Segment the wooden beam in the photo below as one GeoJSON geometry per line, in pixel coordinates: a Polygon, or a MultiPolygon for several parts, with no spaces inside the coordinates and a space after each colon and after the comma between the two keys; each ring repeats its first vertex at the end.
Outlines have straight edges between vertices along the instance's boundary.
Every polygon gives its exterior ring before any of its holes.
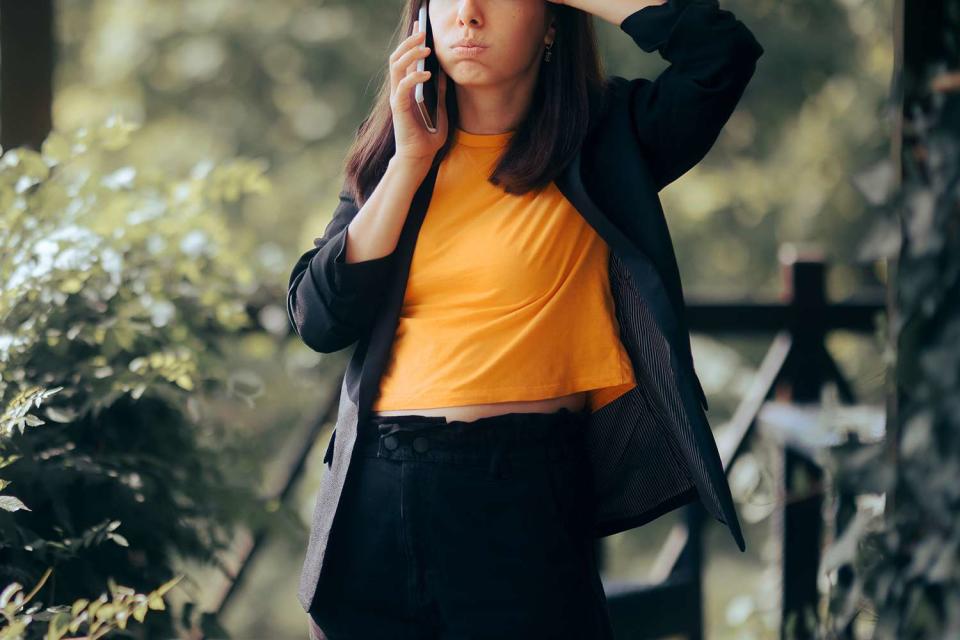
{"type": "Polygon", "coordinates": [[[55,53],[53,0],[0,0],[0,145],[4,150],[25,145],[37,151],[51,130],[52,118],[53,78],[55,53]]]}

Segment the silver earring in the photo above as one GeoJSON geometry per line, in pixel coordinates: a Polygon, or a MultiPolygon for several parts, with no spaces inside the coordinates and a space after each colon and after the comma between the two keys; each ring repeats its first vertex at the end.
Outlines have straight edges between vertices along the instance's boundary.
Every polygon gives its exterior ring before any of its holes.
{"type": "Polygon", "coordinates": [[[543,59],[547,62],[550,62],[551,58],[551,49],[553,45],[553,43],[551,43],[546,45],[545,58],[543,59]]]}

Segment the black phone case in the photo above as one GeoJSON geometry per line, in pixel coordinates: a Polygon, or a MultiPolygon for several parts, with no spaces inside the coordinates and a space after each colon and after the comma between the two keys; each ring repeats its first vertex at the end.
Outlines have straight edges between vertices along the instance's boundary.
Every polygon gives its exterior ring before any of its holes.
{"type": "Polygon", "coordinates": [[[438,81],[439,61],[434,48],[431,25],[428,19],[425,46],[430,47],[430,53],[424,61],[424,69],[430,71],[430,78],[423,85],[424,102],[423,106],[427,109],[430,120],[434,127],[437,127],[438,105],[438,100],[439,96],[438,87],[438,81]]]}

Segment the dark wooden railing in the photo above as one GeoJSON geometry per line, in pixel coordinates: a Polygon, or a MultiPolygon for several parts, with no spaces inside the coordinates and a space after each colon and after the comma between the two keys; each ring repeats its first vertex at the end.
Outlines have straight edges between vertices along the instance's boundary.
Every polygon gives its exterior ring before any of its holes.
{"type": "MultiPolygon", "coordinates": [[[[694,303],[687,305],[691,330],[717,336],[774,333],[773,339],[748,389],[728,423],[718,430],[718,448],[727,471],[757,432],[758,417],[772,399],[806,404],[818,402],[824,383],[835,383],[841,402],[854,403],[853,390],[825,346],[827,334],[834,329],[873,334],[877,314],[885,312],[883,287],[851,301],[829,302],[825,296],[827,266],[820,256],[797,256],[788,248],[780,253],[786,283],[782,301],[774,303],[694,303]]],[[[703,525],[710,520],[699,502],[683,507],[685,518],[668,535],[656,561],[654,574],[641,584],[604,581],[617,637],[635,639],[680,635],[697,640],[704,637],[703,525]]],[[[816,582],[823,539],[823,473],[811,456],[804,454],[793,440],[785,439],[774,464],[781,498],[772,519],[772,527],[779,540],[781,571],[781,637],[796,637],[809,637],[795,618],[817,612],[818,591],[816,582]],[[805,491],[795,486],[802,476],[805,491]]],[[[603,539],[597,541],[602,558],[603,539]]]]}

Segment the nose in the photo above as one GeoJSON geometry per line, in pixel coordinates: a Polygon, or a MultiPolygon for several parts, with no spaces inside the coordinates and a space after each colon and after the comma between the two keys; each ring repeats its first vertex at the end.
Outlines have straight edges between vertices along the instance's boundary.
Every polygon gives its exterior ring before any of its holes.
{"type": "Polygon", "coordinates": [[[473,26],[479,25],[479,20],[480,16],[476,2],[469,0],[464,0],[460,5],[458,12],[458,20],[461,26],[469,22],[473,26]]]}

